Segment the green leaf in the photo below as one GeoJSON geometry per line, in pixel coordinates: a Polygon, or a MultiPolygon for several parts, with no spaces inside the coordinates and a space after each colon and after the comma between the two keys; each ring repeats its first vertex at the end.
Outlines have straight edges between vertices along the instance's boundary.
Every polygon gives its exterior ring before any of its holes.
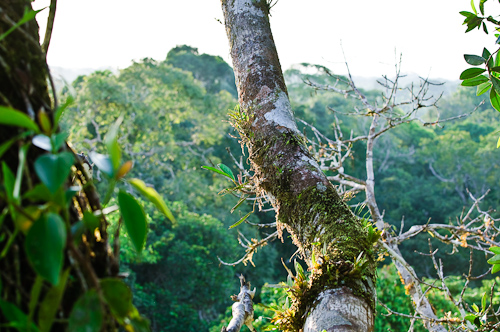
{"type": "Polygon", "coordinates": [[[101,331],[101,327],[103,319],[103,315],[101,305],[96,291],[92,289],[81,296],[75,304],[69,318],[68,331],[77,332],[90,332],[101,331]]]}
{"type": "Polygon", "coordinates": [[[494,256],[487,261],[488,264],[500,264],[500,254],[498,254],[494,256]]]}
{"type": "Polygon", "coordinates": [[[1,35],[0,36],[0,41],[5,38],[16,29],[23,24],[33,19],[36,15],[38,13],[48,7],[45,7],[39,10],[35,11],[26,7],[25,10],[24,14],[20,21],[14,25],[10,27],[11,28],[1,35]]]}
{"type": "Polygon", "coordinates": [[[242,196],[238,202],[230,211],[230,213],[232,213],[240,206],[241,206],[242,203],[246,200],[248,196],[246,195],[242,195],[242,196]]]}
{"type": "Polygon", "coordinates": [[[500,137],[497,142],[497,150],[500,146],[500,137]]]}
{"type": "Polygon", "coordinates": [[[58,128],[59,122],[61,117],[65,111],[74,101],[73,97],[69,96],[62,105],[59,105],[55,113],[54,114],[54,124],[53,128],[54,130],[58,128]]]}
{"type": "Polygon", "coordinates": [[[122,319],[126,317],[133,309],[132,302],[132,293],[127,285],[122,281],[118,279],[112,278],[105,278],[100,281],[102,291],[105,299],[111,310],[115,316],[122,319]]]}
{"type": "Polygon", "coordinates": [[[250,212],[245,215],[245,216],[235,223],[228,228],[231,229],[238,226],[239,225],[249,217],[253,212],[254,211],[250,211],[250,212]]]}
{"type": "Polygon", "coordinates": [[[25,247],[28,258],[37,273],[52,284],[55,285],[59,284],[60,272],[63,264],[64,250],[66,242],[66,228],[64,223],[60,216],[54,213],[50,213],[38,219],[29,230],[25,240],[25,247]]]}
{"type": "Polygon", "coordinates": [[[463,80],[473,78],[485,72],[486,70],[487,69],[477,68],[471,68],[467,69],[460,74],[460,80],[463,80]]]}
{"type": "Polygon", "coordinates": [[[121,214],[128,234],[137,252],[141,252],[145,244],[147,233],[147,224],[145,212],[142,207],[133,196],[121,190],[118,195],[118,200],[121,214]]]}
{"type": "Polygon", "coordinates": [[[467,18],[472,16],[476,16],[472,13],[467,11],[462,11],[458,13],[466,17],[467,18]]]}
{"type": "Polygon", "coordinates": [[[470,322],[476,325],[476,326],[480,326],[480,322],[479,317],[473,314],[469,314],[464,317],[464,318],[470,322]]]}
{"type": "Polygon", "coordinates": [[[476,77],[464,80],[461,84],[463,86],[476,86],[489,81],[487,77],[483,75],[481,75],[476,77]]]}
{"type": "Polygon", "coordinates": [[[39,327],[41,332],[49,332],[51,328],[62,299],[63,297],[66,284],[69,274],[71,268],[67,268],[62,274],[61,280],[57,285],[53,287],[48,291],[40,305],[38,315],[38,321],[39,327]]]}
{"type": "Polygon", "coordinates": [[[113,164],[111,160],[108,156],[94,152],[93,151],[89,153],[89,156],[91,160],[100,170],[102,172],[111,178],[115,177],[114,176],[114,171],[113,164]]]}
{"type": "Polygon", "coordinates": [[[37,158],[34,165],[35,171],[43,184],[45,184],[53,195],[62,185],[67,179],[70,173],[74,160],[73,155],[69,152],[63,152],[57,155],[47,154],[43,155],[37,158]]]}
{"type": "Polygon", "coordinates": [[[0,145],[0,159],[4,154],[15,142],[28,136],[29,136],[29,132],[25,132],[21,134],[6,141],[0,145]]]}
{"type": "Polygon", "coordinates": [[[500,254],[500,247],[494,246],[490,247],[489,250],[495,254],[500,254]]]}
{"type": "Polygon", "coordinates": [[[491,89],[490,94],[490,102],[491,104],[494,108],[495,109],[500,112],[500,99],[499,95],[495,92],[495,89],[491,89]]]}
{"type": "Polygon", "coordinates": [[[472,305],[473,310],[477,313],[479,313],[479,309],[477,305],[475,303],[473,304],[472,305]]]}
{"type": "Polygon", "coordinates": [[[20,127],[29,129],[34,131],[38,133],[41,131],[38,126],[29,116],[22,112],[5,106],[0,106],[0,124],[20,127]]]}
{"type": "Polygon", "coordinates": [[[480,0],[480,2],[479,6],[481,14],[484,15],[484,3],[488,0],[480,0]]]}
{"type": "Polygon", "coordinates": [[[42,184],[38,184],[34,187],[23,195],[23,198],[28,199],[33,202],[40,201],[48,201],[52,200],[52,194],[46,186],[42,184]]]}
{"type": "Polygon", "coordinates": [[[477,90],[476,95],[479,96],[485,93],[491,88],[492,84],[491,82],[486,82],[477,86],[477,90]]]}
{"type": "MultiPolygon", "coordinates": [[[[228,173],[223,170],[218,169],[213,167],[206,166],[202,166],[202,168],[209,170],[210,170],[217,173],[225,176],[230,179],[234,182],[235,181],[234,176],[232,173],[228,173]]],[[[224,165],[223,164],[219,164],[219,166],[220,168],[220,165],[224,165]]]]}
{"type": "Polygon", "coordinates": [[[478,14],[476,8],[475,7],[474,0],[471,0],[471,5],[472,9],[476,15],[478,14]]]}
{"type": "Polygon", "coordinates": [[[499,270],[500,272],[500,264],[494,264],[492,268],[492,274],[494,274],[498,272],[499,270]]]}
{"type": "Polygon", "coordinates": [[[2,168],[4,183],[3,183],[5,188],[6,194],[8,199],[11,201],[13,200],[13,195],[15,184],[15,177],[11,170],[10,169],[4,161],[2,161],[2,168]]]}
{"type": "Polygon", "coordinates": [[[235,182],[235,178],[233,174],[233,173],[230,168],[225,165],[221,163],[217,165],[219,166],[218,167],[226,174],[235,182]]]}
{"type": "Polygon", "coordinates": [[[38,329],[33,322],[30,323],[28,316],[17,307],[13,304],[0,299],[0,308],[4,316],[10,323],[9,325],[16,328],[19,332],[38,332],[38,329]]]}
{"type": "Polygon", "coordinates": [[[484,64],[486,60],[482,57],[477,55],[470,55],[466,54],[465,56],[464,54],[465,61],[469,64],[475,66],[479,65],[484,64]]]}
{"type": "Polygon", "coordinates": [[[142,180],[134,178],[134,179],[129,180],[129,183],[142,195],[156,206],[157,209],[162,213],[173,223],[177,222],[176,221],[172,213],[168,207],[166,203],[158,192],[153,188],[146,185],[142,180]]]}
{"type": "Polygon", "coordinates": [[[56,152],[61,148],[68,137],[69,136],[67,132],[61,132],[57,134],[53,134],[51,137],[51,141],[53,152],[56,152]]]}

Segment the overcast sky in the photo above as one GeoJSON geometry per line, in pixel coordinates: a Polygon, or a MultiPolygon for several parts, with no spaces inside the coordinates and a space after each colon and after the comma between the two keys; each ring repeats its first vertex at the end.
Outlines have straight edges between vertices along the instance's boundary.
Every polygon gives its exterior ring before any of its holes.
{"type": "MultiPolygon", "coordinates": [[[[431,77],[455,80],[467,66],[463,58],[463,53],[480,54],[484,45],[489,45],[491,51],[495,50],[495,36],[487,36],[481,31],[475,31],[464,34],[463,18],[458,12],[464,10],[470,11],[470,0],[306,0],[280,0],[271,12],[271,25],[282,66],[285,70],[296,63],[306,62],[326,65],[338,73],[345,73],[343,49],[352,73],[357,76],[379,76],[383,74],[393,75],[396,60],[402,52],[402,71],[431,77]]],[[[148,57],[160,60],[165,58],[168,51],[177,45],[186,44],[198,48],[200,52],[221,56],[230,64],[228,43],[223,25],[216,20],[222,20],[220,0],[59,0],[52,38],[48,55],[49,65],[70,68],[100,68],[104,67],[121,68],[127,67],[132,61],[148,57]]],[[[43,36],[48,9],[37,16],[43,36]]],[[[38,9],[48,5],[50,0],[36,0],[33,5],[38,9]]],[[[486,2],[486,12],[491,5],[491,11],[498,10],[498,4],[486,2]]]]}

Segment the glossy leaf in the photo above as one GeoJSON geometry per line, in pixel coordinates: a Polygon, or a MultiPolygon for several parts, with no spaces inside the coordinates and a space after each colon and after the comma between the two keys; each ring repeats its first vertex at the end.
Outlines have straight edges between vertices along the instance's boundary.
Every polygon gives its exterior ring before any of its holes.
{"type": "Polygon", "coordinates": [[[114,315],[120,318],[124,318],[133,310],[132,301],[132,293],[127,285],[122,281],[118,279],[112,278],[105,278],[107,279],[102,279],[100,283],[103,294],[106,301],[114,315]]]}
{"type": "Polygon", "coordinates": [[[102,172],[108,176],[112,178],[114,177],[114,171],[113,164],[111,160],[108,156],[94,152],[89,152],[89,156],[91,160],[99,169],[102,172]]]}
{"type": "Polygon", "coordinates": [[[463,86],[477,86],[483,83],[488,82],[488,78],[486,76],[482,75],[476,77],[464,80],[461,84],[463,86]]]}
{"type": "Polygon", "coordinates": [[[46,185],[50,192],[54,194],[62,185],[66,180],[70,174],[71,168],[74,162],[74,158],[72,154],[68,152],[63,152],[57,155],[47,154],[40,156],[34,163],[35,171],[42,182],[42,183],[46,185]]]}
{"type": "Polygon", "coordinates": [[[500,95],[500,79],[496,78],[498,77],[492,76],[491,75],[491,79],[492,85],[495,90],[498,96],[499,93],[500,95]]]}
{"type": "Polygon", "coordinates": [[[34,136],[32,140],[33,145],[34,145],[39,148],[49,152],[52,151],[52,146],[50,137],[47,136],[43,134],[39,134],[35,136],[34,136]]]}
{"type": "Polygon", "coordinates": [[[494,274],[498,272],[499,270],[500,272],[500,264],[494,264],[492,268],[492,274],[494,274]]]}
{"type": "Polygon", "coordinates": [[[145,212],[142,207],[133,196],[121,190],[118,195],[118,199],[120,210],[126,230],[137,252],[141,252],[145,244],[147,233],[147,224],[145,212]]]}
{"type": "Polygon", "coordinates": [[[29,116],[22,112],[5,106],[0,106],[0,124],[20,127],[29,129],[34,131],[38,133],[40,130],[38,126],[29,116]]]}
{"type": "Polygon", "coordinates": [[[476,8],[475,7],[474,0],[471,0],[471,5],[473,12],[477,15],[478,14],[476,8]]]}
{"type": "Polygon", "coordinates": [[[499,95],[495,92],[495,89],[491,89],[490,94],[490,102],[491,104],[494,108],[495,109],[500,112],[500,99],[499,95]]]}
{"type": "Polygon", "coordinates": [[[486,82],[477,86],[476,96],[479,96],[485,93],[491,88],[492,84],[491,82],[486,82]]]}
{"type": "Polygon", "coordinates": [[[162,213],[173,223],[177,222],[176,221],[172,213],[168,207],[166,203],[160,194],[153,188],[146,185],[142,180],[134,178],[134,179],[129,180],[129,183],[142,195],[156,206],[157,209],[162,213]]]}
{"type": "Polygon", "coordinates": [[[464,54],[465,61],[469,64],[475,66],[480,65],[485,63],[485,59],[483,57],[476,55],[470,55],[466,54],[465,56],[464,54]]]}
{"type": "Polygon", "coordinates": [[[38,315],[38,321],[39,327],[41,332],[49,332],[51,328],[63,297],[70,270],[68,267],[62,274],[62,276],[58,285],[54,286],[48,291],[40,305],[38,315]]]}
{"type": "Polygon", "coordinates": [[[96,291],[92,289],[81,296],[75,304],[70,315],[68,325],[68,331],[77,332],[91,332],[100,331],[103,320],[103,315],[101,305],[96,291]]]}
{"type": "Polygon", "coordinates": [[[38,332],[38,329],[33,322],[30,323],[28,316],[17,307],[13,304],[0,299],[0,308],[4,317],[10,322],[9,326],[15,327],[18,331],[25,332],[38,332]]]}
{"type": "Polygon", "coordinates": [[[66,228],[64,223],[60,216],[53,213],[49,213],[36,220],[26,235],[25,244],[26,253],[31,264],[37,273],[52,284],[56,286],[59,282],[60,272],[63,264],[64,250],[66,242],[66,228]]]}
{"type": "Polygon", "coordinates": [[[485,72],[486,70],[487,69],[479,68],[469,68],[462,72],[460,76],[460,80],[463,80],[473,78],[485,72]]]}

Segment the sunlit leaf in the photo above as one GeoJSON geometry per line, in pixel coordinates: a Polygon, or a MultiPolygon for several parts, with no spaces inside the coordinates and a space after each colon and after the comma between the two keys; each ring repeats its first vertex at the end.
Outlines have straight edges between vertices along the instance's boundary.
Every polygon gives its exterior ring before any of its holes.
{"type": "Polygon", "coordinates": [[[500,254],[498,254],[494,256],[487,261],[488,264],[500,264],[500,254]]]}
{"type": "Polygon", "coordinates": [[[137,252],[141,252],[145,244],[147,233],[147,222],[145,213],[142,207],[133,196],[121,190],[118,195],[118,200],[123,221],[128,234],[137,252]]]}
{"type": "Polygon", "coordinates": [[[491,88],[492,84],[491,82],[486,82],[477,86],[477,88],[476,95],[479,96],[485,93],[491,88]]]}
{"type": "Polygon", "coordinates": [[[75,304],[70,315],[68,325],[68,331],[77,332],[90,332],[101,331],[101,327],[103,319],[103,315],[101,305],[96,291],[92,289],[81,296],[75,304]]]}
{"type": "Polygon", "coordinates": [[[108,278],[100,280],[101,287],[104,297],[110,308],[113,313],[118,317],[123,319],[133,310],[132,301],[132,293],[127,285],[122,281],[118,279],[112,278],[108,278]]]}
{"type": "Polygon", "coordinates": [[[57,285],[59,281],[60,273],[63,264],[64,250],[66,242],[66,228],[64,223],[60,216],[53,213],[44,215],[36,221],[29,230],[25,240],[25,247],[28,258],[36,272],[52,284],[57,285]]]}
{"type": "Polygon", "coordinates": [[[68,152],[63,152],[57,155],[49,154],[43,155],[37,158],[34,165],[35,171],[43,184],[45,184],[51,193],[55,193],[62,185],[70,174],[71,168],[74,162],[74,158],[72,154],[68,152]]]}
{"type": "Polygon", "coordinates": [[[114,177],[114,171],[113,164],[111,160],[108,156],[94,152],[89,152],[89,156],[91,160],[100,170],[102,172],[108,176],[112,178],[114,177]]]}
{"type": "Polygon", "coordinates": [[[118,170],[116,176],[117,179],[121,179],[122,178],[127,174],[129,173],[132,168],[133,164],[133,162],[131,161],[126,161],[118,170]]]}
{"type": "Polygon", "coordinates": [[[39,125],[40,124],[42,131],[48,135],[50,135],[51,131],[52,125],[50,121],[49,117],[43,107],[38,111],[37,116],[39,125]]]}
{"type": "Polygon", "coordinates": [[[33,137],[32,142],[35,146],[46,151],[52,151],[52,146],[50,137],[49,137],[44,134],[38,134],[33,137]]]}
{"type": "Polygon", "coordinates": [[[499,270],[500,272],[500,264],[494,264],[492,268],[492,274],[494,274],[498,272],[499,270]]]}
{"type": "Polygon", "coordinates": [[[156,206],[157,209],[162,213],[173,223],[177,222],[176,221],[172,213],[168,207],[166,203],[160,194],[153,188],[146,185],[142,180],[134,178],[134,179],[129,180],[129,183],[142,195],[156,206]]]}
{"type": "Polygon", "coordinates": [[[475,7],[474,0],[471,0],[471,7],[473,11],[476,15],[478,14],[476,9],[475,7]]]}
{"type": "Polygon", "coordinates": [[[0,106],[0,124],[7,125],[16,126],[26,128],[34,131],[38,133],[40,130],[38,126],[29,116],[22,112],[5,106],[0,106]]]}
{"type": "Polygon", "coordinates": [[[488,78],[486,76],[482,75],[476,77],[464,80],[461,84],[463,86],[477,86],[483,83],[488,82],[488,78]]]}
{"type": "Polygon", "coordinates": [[[486,308],[487,295],[486,291],[483,295],[481,303],[482,307],[481,308],[482,310],[480,311],[484,311],[486,308]]]}

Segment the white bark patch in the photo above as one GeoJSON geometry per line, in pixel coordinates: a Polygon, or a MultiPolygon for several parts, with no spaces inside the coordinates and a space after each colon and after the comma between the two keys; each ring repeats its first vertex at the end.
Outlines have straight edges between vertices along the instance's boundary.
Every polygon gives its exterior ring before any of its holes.
{"type": "Polygon", "coordinates": [[[339,288],[322,292],[318,298],[319,303],[310,314],[306,320],[303,331],[305,332],[332,331],[373,331],[373,312],[366,302],[362,299],[353,295],[351,291],[346,288],[339,288]]]}
{"type": "MultiPolygon", "coordinates": [[[[233,12],[235,16],[241,13],[248,13],[248,14],[262,17],[266,15],[265,14],[261,9],[257,7],[253,4],[253,0],[234,0],[232,14],[233,12]]],[[[232,0],[228,0],[226,1],[230,1],[232,0]]]]}
{"type": "Polygon", "coordinates": [[[274,109],[264,115],[265,119],[270,122],[274,122],[275,124],[288,129],[296,133],[300,133],[294,120],[289,99],[285,92],[282,91],[278,93],[278,97],[274,103],[274,109]]]}

